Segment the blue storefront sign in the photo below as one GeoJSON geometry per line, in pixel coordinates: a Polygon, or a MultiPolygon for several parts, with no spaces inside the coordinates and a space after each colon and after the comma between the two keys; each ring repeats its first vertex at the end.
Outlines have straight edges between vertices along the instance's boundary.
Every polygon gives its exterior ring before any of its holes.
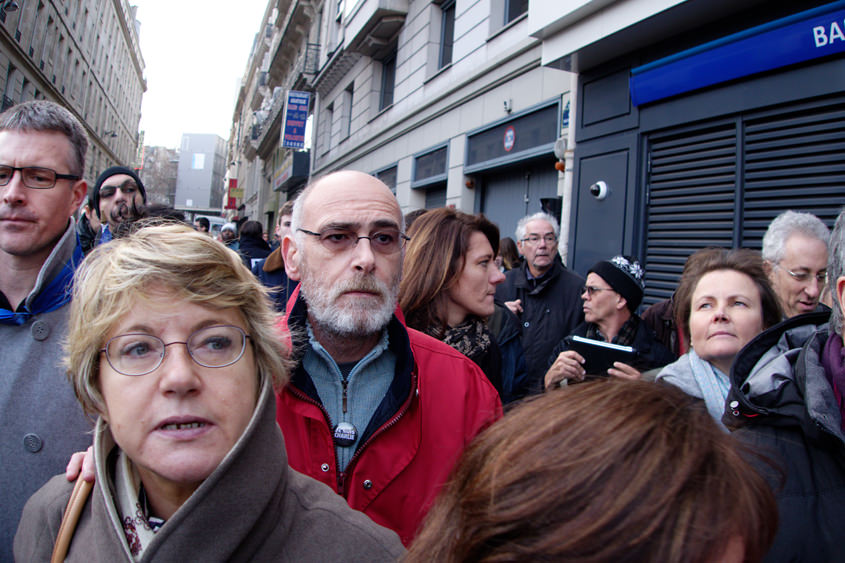
{"type": "Polygon", "coordinates": [[[633,105],[640,105],[723,82],[845,51],[845,0],[800,13],[734,34],[633,69],[629,85],[633,105]]]}
{"type": "Polygon", "coordinates": [[[287,148],[301,149],[305,147],[305,130],[309,107],[310,97],[310,93],[290,90],[287,94],[284,113],[284,120],[281,133],[282,137],[281,142],[281,146],[287,148]]]}

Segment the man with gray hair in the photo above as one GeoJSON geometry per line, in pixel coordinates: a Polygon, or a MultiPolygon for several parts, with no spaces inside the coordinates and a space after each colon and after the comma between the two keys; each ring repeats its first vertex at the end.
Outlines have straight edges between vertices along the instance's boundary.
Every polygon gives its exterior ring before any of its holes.
{"type": "Polygon", "coordinates": [[[496,288],[496,299],[501,301],[520,318],[522,344],[524,351],[529,382],[521,394],[543,391],[543,379],[548,367],[548,359],[561,338],[571,333],[584,319],[580,294],[585,280],[564,267],[558,254],[559,226],[557,220],[547,213],[540,212],[521,218],[517,225],[516,231],[517,247],[524,260],[522,265],[507,272],[505,281],[496,288]]]}
{"type": "Polygon", "coordinates": [[[476,364],[444,343],[405,326],[396,306],[406,239],[400,207],[388,187],[374,177],[361,172],[341,170],[313,181],[295,201],[290,231],[281,242],[287,276],[301,283],[289,301],[285,321],[297,353],[290,383],[279,392],[277,418],[283,432],[290,466],[324,483],[378,523],[397,532],[405,545],[409,544],[461,452],[477,433],[502,415],[498,394],[476,364]]]}
{"type": "Polygon", "coordinates": [[[845,424],[845,343],[843,339],[843,310],[845,306],[845,207],[839,215],[830,239],[830,256],[826,266],[833,299],[832,314],[817,313],[792,318],[773,327],[754,338],[735,359],[723,422],[784,471],[774,470],[769,463],[758,459],[761,471],[770,479],[779,503],[779,529],[766,561],[842,561],[845,542],[845,424]]]}
{"type": "Polygon", "coordinates": [[[829,230],[819,218],[809,213],[793,211],[789,210],[777,216],[770,224],[763,238],[762,256],[766,263],[768,277],[778,297],[786,318],[817,310],[828,311],[827,307],[819,304],[820,296],[824,290],[828,257],[829,230]]]}
{"type": "Polygon", "coordinates": [[[23,506],[30,496],[51,477],[62,470],[73,452],[86,448],[90,441],[91,422],[84,416],[62,368],[62,340],[67,331],[69,291],[75,269],[84,256],[77,239],[73,214],[85,198],[87,186],[83,176],[88,142],[84,128],[68,110],[49,101],[33,101],[14,106],[0,115],[0,354],[3,364],[0,380],[0,460],[0,561],[12,561],[12,543],[23,506]]]}

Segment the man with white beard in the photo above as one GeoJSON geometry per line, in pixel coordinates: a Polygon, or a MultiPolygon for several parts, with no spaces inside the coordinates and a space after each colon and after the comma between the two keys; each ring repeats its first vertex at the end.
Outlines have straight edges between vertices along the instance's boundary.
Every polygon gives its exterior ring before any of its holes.
{"type": "Polygon", "coordinates": [[[277,418],[284,434],[290,466],[327,484],[376,522],[397,532],[407,546],[463,449],[477,433],[502,416],[497,392],[473,362],[440,341],[406,327],[396,306],[405,241],[402,213],[391,191],[378,179],[361,172],[341,171],[320,178],[305,189],[293,208],[291,232],[281,241],[287,275],[301,284],[288,303],[287,325],[292,336],[295,365],[291,382],[279,393],[277,418]]]}

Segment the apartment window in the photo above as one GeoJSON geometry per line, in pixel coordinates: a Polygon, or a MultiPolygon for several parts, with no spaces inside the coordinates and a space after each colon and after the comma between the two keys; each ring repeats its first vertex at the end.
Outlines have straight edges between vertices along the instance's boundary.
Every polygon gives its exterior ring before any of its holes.
{"type": "Polygon", "coordinates": [[[389,56],[382,61],[382,70],[381,85],[379,101],[379,112],[393,104],[396,72],[396,51],[394,50],[389,56]]]}
{"type": "Polygon", "coordinates": [[[329,151],[331,147],[331,133],[334,111],[334,105],[332,104],[326,107],[322,121],[322,128],[323,134],[321,135],[322,139],[322,148],[324,154],[329,151]]]}
{"type": "Polygon", "coordinates": [[[523,14],[527,12],[528,8],[528,0],[505,0],[505,25],[515,20],[523,14]]]}
{"type": "Polygon", "coordinates": [[[396,194],[397,172],[397,166],[395,165],[385,169],[384,169],[375,173],[375,177],[387,185],[395,195],[396,194]]]}
{"type": "Polygon", "coordinates": [[[353,94],[354,90],[354,83],[352,83],[344,90],[343,97],[343,125],[342,138],[344,139],[350,136],[351,132],[352,122],[353,94]]]}
{"type": "Polygon", "coordinates": [[[440,50],[438,64],[438,70],[452,63],[454,36],[455,14],[455,0],[449,0],[441,4],[441,31],[440,50]]]}

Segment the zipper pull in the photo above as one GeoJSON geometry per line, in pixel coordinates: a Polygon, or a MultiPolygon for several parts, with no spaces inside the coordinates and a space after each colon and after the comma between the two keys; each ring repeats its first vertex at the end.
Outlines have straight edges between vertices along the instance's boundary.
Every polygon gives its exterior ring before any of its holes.
{"type": "Polygon", "coordinates": [[[348,382],[346,378],[342,378],[342,410],[343,414],[347,414],[347,392],[348,382]]]}

